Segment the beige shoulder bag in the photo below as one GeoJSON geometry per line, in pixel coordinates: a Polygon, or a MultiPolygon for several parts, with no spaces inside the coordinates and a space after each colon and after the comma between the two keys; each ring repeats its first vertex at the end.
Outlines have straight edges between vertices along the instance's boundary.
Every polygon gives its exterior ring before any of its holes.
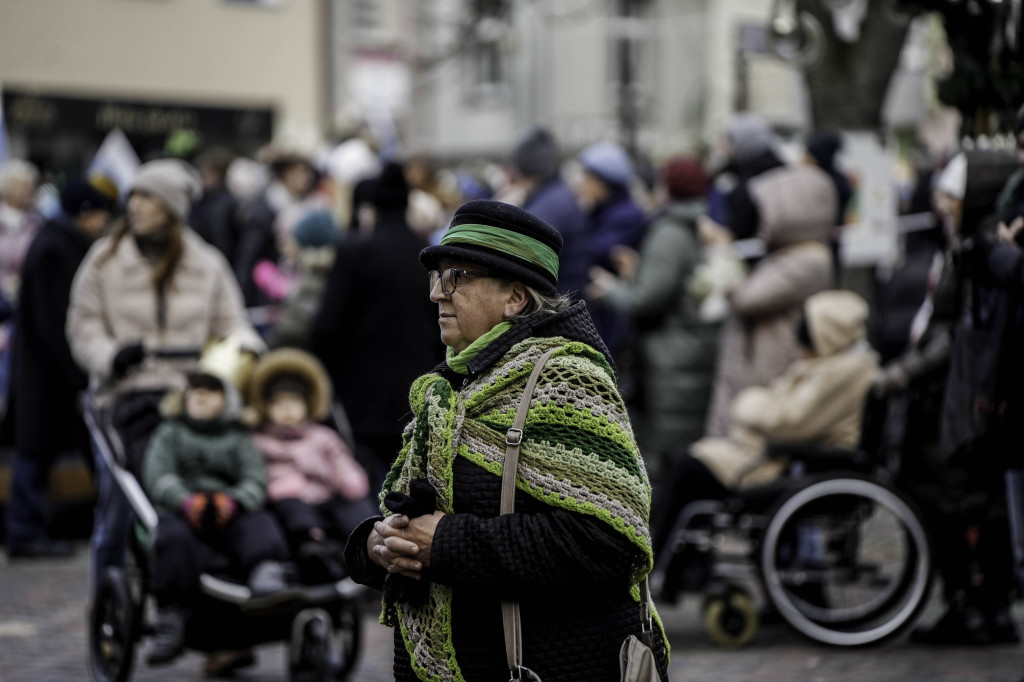
{"type": "MultiPolygon", "coordinates": [[[[620,650],[621,682],[661,682],[652,650],[653,636],[649,588],[646,577],[640,588],[641,594],[642,640],[633,635],[626,638],[620,650]]],[[[504,515],[514,513],[515,487],[519,450],[523,435],[523,429],[532,397],[542,369],[554,351],[553,349],[546,352],[536,363],[527,383],[512,426],[506,433],[506,450],[503,468],[500,513],[504,515]]],[[[518,602],[503,601],[502,606],[507,662],[510,672],[510,682],[525,681],[542,682],[537,674],[522,664],[522,634],[518,602]]]]}

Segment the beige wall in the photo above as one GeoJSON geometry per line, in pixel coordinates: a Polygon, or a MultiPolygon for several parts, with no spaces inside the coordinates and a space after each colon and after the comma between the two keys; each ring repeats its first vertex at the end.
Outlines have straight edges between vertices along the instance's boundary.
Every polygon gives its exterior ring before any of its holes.
{"type": "Polygon", "coordinates": [[[276,8],[264,8],[215,0],[1,0],[0,5],[0,87],[34,88],[54,94],[100,95],[156,99],[195,104],[273,106],[277,115],[275,138],[290,146],[312,147],[322,135],[323,99],[322,3],[318,0],[287,0],[276,8]]]}

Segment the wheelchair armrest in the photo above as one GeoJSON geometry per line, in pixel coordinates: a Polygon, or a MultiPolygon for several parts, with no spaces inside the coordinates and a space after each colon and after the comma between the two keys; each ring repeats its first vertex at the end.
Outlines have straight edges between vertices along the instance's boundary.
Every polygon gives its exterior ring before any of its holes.
{"type": "Polygon", "coordinates": [[[871,457],[864,451],[857,449],[851,449],[806,442],[770,442],[766,445],[765,454],[770,459],[787,459],[803,462],[810,468],[814,470],[837,469],[849,468],[862,469],[868,467],[871,462],[871,457]]]}

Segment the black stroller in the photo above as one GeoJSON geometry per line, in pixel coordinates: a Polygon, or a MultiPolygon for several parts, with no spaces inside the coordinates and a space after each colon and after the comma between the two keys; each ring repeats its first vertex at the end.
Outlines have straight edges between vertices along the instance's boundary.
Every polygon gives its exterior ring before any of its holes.
{"type": "MultiPolygon", "coordinates": [[[[361,642],[361,624],[358,598],[364,589],[347,578],[335,583],[301,587],[301,600],[272,606],[253,600],[249,589],[224,558],[201,576],[199,599],[185,623],[185,648],[206,652],[246,649],[261,644],[282,641],[289,643],[288,662],[289,679],[302,682],[348,679],[358,659],[361,642]]],[[[124,682],[132,675],[137,642],[153,633],[149,603],[152,558],[148,548],[156,531],[158,514],[128,466],[107,411],[97,408],[92,394],[87,394],[82,398],[85,421],[100,455],[100,466],[106,466],[115,484],[125,496],[136,518],[129,542],[129,556],[126,568],[109,567],[99,576],[88,614],[89,672],[95,682],[124,682]]],[[[344,415],[335,411],[332,416],[339,433],[346,434],[344,415]]]]}

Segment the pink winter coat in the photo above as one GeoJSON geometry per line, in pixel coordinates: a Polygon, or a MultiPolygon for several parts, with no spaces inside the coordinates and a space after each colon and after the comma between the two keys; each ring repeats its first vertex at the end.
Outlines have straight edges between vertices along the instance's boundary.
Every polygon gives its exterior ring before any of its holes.
{"type": "Polygon", "coordinates": [[[264,456],[267,472],[267,491],[269,500],[299,499],[309,504],[319,504],[334,496],[350,500],[362,499],[369,493],[368,479],[364,471],[351,455],[347,447],[333,430],[312,421],[299,426],[289,427],[266,424],[253,434],[254,445],[264,456]]]}

